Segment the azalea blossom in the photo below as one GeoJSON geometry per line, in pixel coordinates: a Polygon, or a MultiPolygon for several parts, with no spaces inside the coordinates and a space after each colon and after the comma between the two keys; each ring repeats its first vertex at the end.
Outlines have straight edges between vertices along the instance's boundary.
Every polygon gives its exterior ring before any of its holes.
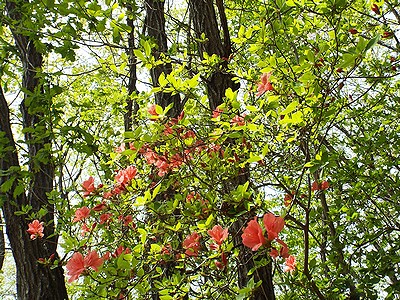
{"type": "Polygon", "coordinates": [[[289,257],[289,249],[286,243],[281,240],[277,238],[276,241],[283,246],[281,248],[279,254],[282,258],[286,258],[285,259],[289,257]]]}
{"type": "Polygon", "coordinates": [[[321,190],[327,190],[330,186],[328,181],[324,180],[325,181],[322,181],[320,186],[321,190]]]}
{"type": "Polygon", "coordinates": [[[132,215],[128,215],[126,216],[120,216],[119,219],[120,220],[124,221],[123,222],[123,226],[128,226],[133,222],[133,218],[132,215]]]}
{"type": "Polygon", "coordinates": [[[125,248],[124,246],[120,245],[115,251],[112,255],[112,257],[116,258],[117,257],[118,257],[123,254],[127,254],[131,253],[131,252],[130,248],[125,248]]]}
{"type": "Polygon", "coordinates": [[[180,167],[183,163],[183,159],[180,153],[177,153],[173,155],[170,159],[170,167],[175,168],[176,168],[180,167]]]}
{"type": "Polygon", "coordinates": [[[39,222],[39,220],[35,220],[28,224],[28,228],[27,232],[32,236],[29,237],[33,240],[34,240],[38,237],[42,238],[44,235],[43,233],[44,229],[43,222],[39,222]]]}
{"type": "Polygon", "coordinates": [[[311,187],[311,191],[326,190],[330,187],[329,182],[325,180],[323,180],[320,184],[316,181],[313,182],[311,187]]]}
{"type": "Polygon", "coordinates": [[[99,212],[107,208],[107,206],[105,202],[103,200],[103,202],[99,204],[92,208],[94,209],[91,210],[98,212],[99,212]]]}
{"type": "Polygon", "coordinates": [[[285,222],[283,218],[279,216],[277,218],[273,213],[268,213],[264,215],[263,219],[264,225],[267,231],[268,235],[268,240],[272,241],[273,240],[278,237],[279,232],[284,228],[285,222]]]}
{"type": "Polygon", "coordinates": [[[85,266],[87,268],[91,268],[97,272],[99,267],[101,266],[103,262],[102,258],[99,257],[96,251],[90,251],[86,256],[84,260],[85,266]]]}
{"type": "Polygon", "coordinates": [[[77,252],[75,253],[74,253],[71,259],[67,262],[66,267],[68,271],[68,275],[70,276],[68,282],[71,282],[77,279],[85,269],[84,258],[82,254],[77,252]]]}
{"type": "Polygon", "coordinates": [[[291,204],[293,199],[293,195],[291,194],[285,194],[284,199],[284,204],[286,207],[290,205],[291,204]]]}
{"type": "Polygon", "coordinates": [[[215,225],[212,229],[207,231],[208,233],[215,242],[220,246],[224,240],[228,237],[228,228],[224,229],[219,225],[215,225]]]}
{"type": "Polygon", "coordinates": [[[212,114],[212,118],[216,118],[220,116],[223,112],[223,110],[217,107],[213,112],[212,114]]]}
{"type": "Polygon", "coordinates": [[[273,89],[271,82],[269,80],[271,75],[270,71],[269,73],[266,73],[262,74],[260,79],[261,81],[258,85],[257,92],[256,96],[258,97],[265,93],[267,91],[272,91],[273,89]]]}
{"type": "Polygon", "coordinates": [[[196,232],[195,232],[190,235],[187,236],[182,245],[185,250],[185,254],[189,256],[197,256],[200,249],[200,245],[199,241],[200,239],[200,235],[196,232]]]}
{"type": "Polygon", "coordinates": [[[279,255],[278,249],[277,251],[275,248],[272,248],[269,254],[270,254],[270,256],[274,259],[276,259],[279,255]]]}
{"type": "Polygon", "coordinates": [[[155,104],[151,105],[148,109],[148,113],[153,116],[157,116],[159,115],[156,111],[156,105],[155,104]]]}
{"type": "Polygon", "coordinates": [[[127,184],[136,176],[137,172],[137,168],[134,166],[130,166],[123,170],[120,170],[115,176],[115,180],[120,184],[127,184]]]}
{"type": "Polygon", "coordinates": [[[149,149],[148,149],[146,153],[143,154],[148,164],[153,164],[158,160],[158,156],[153,150],[149,149]]]}
{"type": "Polygon", "coordinates": [[[100,224],[104,224],[105,223],[109,224],[111,220],[112,216],[112,214],[110,213],[105,213],[101,215],[100,216],[100,224]]]}
{"type": "Polygon", "coordinates": [[[86,197],[90,195],[94,190],[95,192],[94,179],[91,175],[88,179],[81,184],[83,185],[81,185],[84,191],[84,197],[86,197]]]}
{"type": "Polygon", "coordinates": [[[83,223],[82,227],[81,228],[81,235],[83,236],[87,233],[93,231],[97,225],[97,224],[98,223],[94,222],[91,227],[90,229],[86,224],[87,223],[83,223]]]}
{"type": "Polygon", "coordinates": [[[318,182],[314,181],[311,186],[311,191],[316,191],[320,189],[319,186],[318,182]]]}
{"type": "Polygon", "coordinates": [[[90,209],[88,207],[84,206],[85,207],[80,208],[75,211],[75,216],[72,222],[76,222],[81,221],[89,217],[90,213],[90,209]]]}
{"type": "Polygon", "coordinates": [[[249,222],[247,226],[244,230],[242,236],[242,241],[244,245],[250,248],[254,251],[258,250],[262,245],[266,244],[266,240],[262,231],[261,227],[257,221],[257,217],[250,221],[249,222]]]}
{"type": "Polygon", "coordinates": [[[286,272],[290,272],[292,273],[296,268],[296,258],[294,256],[290,255],[287,259],[286,257],[284,271],[286,272]]]}
{"type": "Polygon", "coordinates": [[[82,273],[90,268],[98,272],[99,268],[103,263],[103,258],[99,257],[96,251],[90,251],[84,258],[81,253],[77,252],[74,253],[71,259],[67,262],[66,267],[68,271],[69,278],[68,282],[71,282],[77,279],[82,273]]]}
{"type": "Polygon", "coordinates": [[[226,254],[223,252],[222,251],[221,258],[221,262],[219,261],[215,261],[215,264],[218,269],[223,270],[227,264],[228,263],[226,254]]]}
{"type": "Polygon", "coordinates": [[[236,115],[231,121],[231,125],[243,126],[245,125],[245,121],[243,116],[236,115]]]}

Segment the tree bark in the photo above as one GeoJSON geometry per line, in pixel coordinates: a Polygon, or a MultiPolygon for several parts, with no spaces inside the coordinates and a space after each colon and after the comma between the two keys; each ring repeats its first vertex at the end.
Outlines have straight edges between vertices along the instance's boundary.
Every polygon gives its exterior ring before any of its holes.
{"type": "MultiPolygon", "coordinates": [[[[165,29],[165,21],[164,0],[145,0],[146,15],[145,20],[145,27],[148,35],[156,45],[152,54],[156,60],[161,59],[161,60],[168,55],[167,36],[165,29]]],[[[172,95],[171,93],[159,92],[155,94],[155,100],[156,104],[164,108],[173,103],[173,107],[169,110],[168,115],[173,118],[178,117],[184,107],[179,94],[172,95]]],[[[159,86],[158,81],[159,78],[162,73],[166,76],[172,72],[172,67],[171,63],[165,62],[164,63],[153,67],[150,71],[153,87],[159,86]]],[[[174,265],[164,266],[165,270],[165,276],[171,276],[174,270],[174,265]]],[[[154,288],[151,295],[151,299],[156,300],[160,299],[159,291],[155,288],[154,288]]],[[[154,201],[164,202],[165,200],[162,195],[157,195],[154,201]]],[[[182,300],[186,300],[188,296],[186,294],[182,300]]],[[[150,285],[154,286],[153,281],[150,285]]]]}
{"type": "MultiPolygon", "coordinates": [[[[153,49],[153,55],[156,60],[161,59],[163,55],[167,55],[168,48],[167,43],[167,37],[165,29],[164,1],[156,0],[145,0],[146,14],[145,24],[149,38],[150,36],[156,44],[156,48],[153,49]]],[[[181,98],[179,94],[172,95],[171,93],[160,92],[156,94],[156,104],[157,104],[164,108],[172,103],[174,104],[172,108],[169,112],[169,116],[173,117],[177,117],[182,110],[181,98]]],[[[164,62],[164,63],[155,67],[150,70],[152,81],[154,87],[158,86],[158,78],[163,72],[166,76],[171,73],[172,69],[171,63],[164,62]]]]}
{"type": "Polygon", "coordinates": [[[16,265],[17,273],[17,287],[18,299],[36,300],[53,299],[68,299],[62,267],[52,268],[37,263],[39,258],[48,258],[53,254],[56,260],[58,256],[56,251],[58,236],[54,234],[54,207],[49,201],[46,194],[53,190],[54,170],[51,152],[51,136],[49,127],[46,122],[51,104],[51,100],[44,94],[42,80],[40,73],[43,62],[42,55],[37,50],[32,39],[20,33],[18,27],[21,23],[22,19],[21,7],[17,6],[16,2],[6,1],[6,8],[9,16],[14,22],[11,29],[20,57],[24,73],[22,85],[24,92],[24,98],[20,107],[23,118],[23,128],[25,132],[25,140],[28,150],[29,159],[28,166],[30,172],[28,190],[18,196],[13,194],[18,185],[19,181],[23,179],[17,153],[17,149],[12,133],[8,105],[1,88],[0,91],[0,131],[4,132],[7,143],[7,147],[0,159],[0,170],[10,172],[7,176],[0,178],[0,184],[13,177],[15,178],[11,188],[4,194],[6,200],[3,206],[3,210],[6,226],[6,231],[9,239],[16,265]],[[30,220],[26,220],[26,216],[17,216],[15,212],[27,205],[31,205],[33,213],[45,208],[48,212],[43,218],[45,225],[44,234],[46,238],[31,240],[26,231],[30,220]]]}
{"type": "Polygon", "coordinates": [[[127,25],[132,29],[128,35],[128,46],[129,68],[128,94],[128,98],[126,102],[126,111],[124,117],[124,125],[125,131],[132,131],[134,122],[133,117],[139,109],[138,104],[131,98],[135,95],[137,95],[138,91],[136,86],[137,80],[137,60],[134,54],[135,44],[135,35],[133,19],[133,11],[131,3],[127,1],[126,5],[128,13],[127,20],[127,25]]]}
{"type": "MultiPolygon", "coordinates": [[[[240,88],[238,83],[233,81],[234,75],[229,72],[227,61],[231,54],[231,48],[230,39],[223,1],[224,0],[216,0],[220,24],[219,26],[213,0],[189,0],[190,17],[197,39],[202,41],[198,43],[198,49],[200,57],[204,59],[204,52],[210,56],[214,54],[220,57],[222,61],[221,63],[206,80],[206,83],[210,109],[213,110],[222,103],[225,96],[225,91],[230,87],[234,92],[240,88]],[[201,38],[203,33],[206,39],[201,38]],[[222,40],[221,33],[224,35],[222,40]]],[[[237,268],[238,276],[238,283],[241,288],[246,286],[249,280],[248,271],[254,267],[253,253],[243,245],[241,238],[242,229],[246,225],[247,217],[241,217],[231,225],[230,231],[234,238],[235,247],[239,248],[239,258],[240,262],[237,268]]],[[[272,261],[267,266],[258,268],[254,273],[254,282],[262,281],[261,285],[253,291],[252,299],[257,300],[274,300],[275,296],[272,279],[272,261]]],[[[235,187],[248,181],[249,179],[249,173],[245,171],[242,175],[238,175],[233,181],[235,187]]]]}
{"type": "Polygon", "coordinates": [[[222,25],[222,30],[224,38],[224,43],[221,39],[220,30],[217,19],[215,9],[213,4],[213,0],[191,0],[189,2],[190,16],[197,39],[201,40],[203,32],[206,39],[203,41],[198,43],[198,49],[200,57],[204,60],[204,53],[211,55],[215,54],[220,57],[223,61],[206,80],[206,83],[210,109],[213,110],[219,105],[223,103],[223,99],[225,96],[225,91],[230,87],[233,91],[240,89],[240,84],[231,79],[235,76],[227,71],[227,60],[231,54],[231,48],[229,34],[227,27],[225,13],[222,2],[218,0],[219,13],[222,25]]]}
{"type": "MultiPolygon", "coordinates": [[[[3,227],[3,224],[0,224],[0,271],[2,270],[5,258],[5,239],[3,227]]],[[[0,223],[3,223],[2,217],[0,215],[0,223]]]]}

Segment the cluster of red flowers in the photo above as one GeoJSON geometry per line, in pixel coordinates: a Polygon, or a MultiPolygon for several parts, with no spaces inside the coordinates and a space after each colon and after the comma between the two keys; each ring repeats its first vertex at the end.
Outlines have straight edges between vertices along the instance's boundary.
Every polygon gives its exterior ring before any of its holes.
{"type": "Polygon", "coordinates": [[[200,242],[199,242],[201,237],[200,236],[197,232],[193,232],[192,234],[187,236],[182,245],[185,250],[186,250],[185,253],[187,256],[193,256],[197,257],[198,253],[200,249],[200,242]]]}
{"type": "Polygon", "coordinates": [[[88,179],[82,183],[82,187],[84,191],[84,197],[86,197],[88,196],[96,190],[94,183],[94,179],[91,175],[88,179]]]}
{"type": "MultiPolygon", "coordinates": [[[[253,217],[255,218],[249,222],[247,227],[243,230],[242,239],[244,245],[250,248],[254,251],[258,250],[261,246],[266,244],[267,242],[262,229],[257,220],[257,217],[253,217]]],[[[268,240],[271,241],[278,237],[278,233],[283,229],[285,223],[283,217],[277,217],[271,213],[269,213],[264,215],[263,221],[268,235],[268,240]]]]}
{"type": "Polygon", "coordinates": [[[222,226],[218,225],[215,225],[212,229],[207,231],[208,235],[209,234],[216,244],[212,244],[211,243],[210,248],[215,249],[219,249],[219,248],[222,244],[224,240],[226,240],[229,234],[228,232],[228,228],[223,229],[222,226]]]}
{"type": "Polygon", "coordinates": [[[320,183],[319,183],[316,181],[313,182],[311,186],[311,190],[314,191],[323,190],[327,190],[330,186],[328,181],[325,180],[320,183]]]}
{"type": "Polygon", "coordinates": [[[114,177],[116,183],[111,191],[107,191],[103,193],[103,198],[108,199],[115,195],[118,195],[126,191],[126,188],[130,183],[137,175],[137,168],[134,166],[129,166],[125,169],[119,170],[115,176],[114,177]]]}
{"type": "MultiPolygon", "coordinates": [[[[184,141],[188,146],[189,142],[191,146],[181,152],[173,149],[173,156],[166,151],[159,155],[157,148],[144,145],[138,152],[148,164],[154,166],[157,170],[157,175],[162,177],[173,170],[178,168],[193,155],[205,150],[211,157],[216,153],[223,156],[223,151],[220,145],[209,144],[208,146],[202,141],[197,139],[195,132],[191,130],[186,130],[182,127],[175,126],[184,117],[183,113],[177,118],[173,119],[164,125],[163,131],[165,135],[175,134],[181,140],[191,139],[194,141],[184,141]]],[[[278,236],[285,224],[284,218],[268,213],[263,216],[264,231],[258,222],[256,217],[248,223],[241,236],[243,244],[256,252],[261,246],[271,245],[272,240],[282,245],[279,251],[272,247],[269,255],[275,259],[279,256],[286,260],[285,271],[293,271],[296,267],[296,261],[293,255],[289,255],[289,248],[278,236]]],[[[129,166],[125,169],[120,170],[114,175],[115,184],[112,190],[103,195],[104,201],[91,209],[86,206],[76,209],[73,222],[82,222],[82,232],[88,232],[94,229],[97,223],[93,224],[91,228],[87,226],[86,219],[94,212],[100,212],[109,208],[104,200],[126,191],[128,186],[137,175],[138,171],[135,166],[129,166]]],[[[70,282],[78,279],[81,274],[85,274],[91,270],[98,271],[105,260],[115,258],[121,255],[131,253],[130,249],[120,245],[112,255],[109,251],[101,258],[96,251],[89,251],[86,256],[76,251],[66,264],[70,282]]],[[[222,245],[229,235],[228,229],[216,224],[212,229],[207,231],[212,241],[209,246],[211,250],[220,254],[220,260],[215,261],[215,265],[222,270],[227,266],[227,256],[222,245]]],[[[202,248],[201,237],[197,232],[193,232],[183,240],[181,248],[187,257],[197,257],[202,248]]],[[[271,73],[266,73],[261,76],[261,81],[258,85],[257,97],[273,89],[270,79],[271,73]]],[[[89,177],[82,185],[84,197],[97,194],[102,186],[95,187],[93,177],[89,177]]],[[[29,224],[28,232],[32,239],[43,236],[43,224],[36,220],[29,224]]],[[[113,218],[113,214],[106,211],[99,216],[99,224],[108,225],[113,218]]],[[[230,122],[232,126],[245,126],[245,115],[236,115],[230,122]]],[[[125,226],[129,226],[133,221],[132,215],[119,216],[118,220],[125,226]]],[[[157,106],[153,105],[148,110],[153,120],[158,120],[157,106]]],[[[199,195],[191,192],[187,197],[187,201],[192,202],[199,195]]],[[[213,113],[212,118],[218,118],[221,114],[223,109],[217,108],[213,113]]],[[[162,249],[162,254],[170,254],[172,250],[170,245],[162,249]]],[[[124,143],[114,151],[121,153],[126,150],[124,143]]],[[[329,187],[323,181],[318,187],[323,190],[329,187]]],[[[135,147],[130,143],[129,148],[136,151],[135,147]]],[[[239,161],[237,154],[235,154],[235,161],[239,161]]]]}
{"type": "Polygon", "coordinates": [[[244,245],[250,248],[254,251],[256,251],[262,246],[267,245],[267,241],[271,243],[274,239],[282,246],[279,253],[274,247],[271,251],[270,254],[271,257],[275,258],[279,256],[286,259],[285,271],[291,271],[295,270],[296,263],[294,257],[289,254],[289,248],[283,241],[278,238],[278,235],[284,227],[285,223],[284,219],[271,213],[266,213],[263,218],[263,223],[266,230],[267,238],[266,238],[262,228],[258,222],[256,217],[248,222],[247,227],[243,231],[242,237],[242,241],[244,245]]]}
{"type": "Polygon", "coordinates": [[[28,228],[27,232],[30,234],[30,238],[34,241],[37,237],[42,238],[44,235],[43,230],[44,232],[44,228],[43,224],[45,223],[38,221],[40,220],[35,220],[28,224],[28,228]]]}
{"type": "MultiPolygon", "coordinates": [[[[219,225],[215,225],[212,229],[207,231],[210,236],[215,243],[210,244],[210,249],[215,250],[219,250],[224,240],[226,240],[229,234],[228,229],[229,228],[223,228],[219,225]]],[[[215,264],[217,268],[221,270],[224,269],[227,265],[227,257],[224,251],[222,251],[221,254],[221,261],[215,261],[215,264]]]]}
{"type": "MultiPolygon", "coordinates": [[[[193,232],[193,233],[187,236],[183,242],[182,245],[186,255],[192,257],[197,257],[201,247],[200,241],[201,237],[197,232],[193,232]]],[[[228,228],[223,228],[219,225],[215,225],[212,229],[207,231],[211,238],[215,243],[210,243],[210,250],[219,250],[222,244],[227,238],[229,234],[228,232],[228,228]]],[[[227,264],[227,257],[224,251],[221,251],[221,261],[215,261],[215,265],[221,270],[225,268],[227,264]]]]}
{"type": "Polygon", "coordinates": [[[272,91],[273,89],[273,87],[270,81],[271,72],[262,74],[260,79],[261,81],[258,85],[257,92],[256,96],[258,97],[262,95],[267,91],[272,91]]]}
{"type": "Polygon", "coordinates": [[[149,147],[144,147],[138,152],[143,155],[146,160],[147,164],[154,165],[158,170],[158,171],[157,175],[161,177],[162,177],[175,168],[177,168],[181,166],[184,160],[180,153],[176,153],[169,158],[168,159],[167,154],[161,155],[158,154],[149,147]]]}
{"type": "Polygon", "coordinates": [[[82,221],[89,217],[90,215],[90,209],[86,206],[80,208],[75,211],[75,216],[72,222],[77,222],[82,221]]]}
{"type": "Polygon", "coordinates": [[[77,279],[84,272],[90,269],[92,269],[97,272],[103,263],[104,259],[99,257],[96,251],[89,251],[89,253],[84,257],[81,253],[77,252],[74,253],[71,259],[67,262],[66,267],[68,271],[69,278],[68,282],[71,282],[77,279]]]}

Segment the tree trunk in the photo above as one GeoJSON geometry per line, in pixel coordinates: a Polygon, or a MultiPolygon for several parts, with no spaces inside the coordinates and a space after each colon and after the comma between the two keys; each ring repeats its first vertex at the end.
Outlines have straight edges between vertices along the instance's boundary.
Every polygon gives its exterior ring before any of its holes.
{"type": "MultiPolygon", "coordinates": [[[[145,3],[146,12],[145,23],[145,27],[148,35],[156,45],[152,54],[156,60],[160,59],[164,56],[167,56],[168,47],[167,44],[167,37],[165,29],[164,1],[156,0],[146,0],[145,3]]],[[[181,98],[179,94],[172,95],[171,93],[158,92],[155,95],[156,104],[164,108],[173,103],[173,107],[169,110],[168,115],[171,117],[176,118],[181,112],[183,108],[183,103],[181,102],[181,98]]],[[[172,72],[172,67],[171,63],[164,63],[156,66],[149,71],[152,79],[153,88],[159,86],[158,81],[159,77],[162,73],[166,76],[172,72]]],[[[174,270],[174,265],[172,264],[164,267],[165,271],[164,273],[166,277],[171,276],[174,270]]],[[[155,287],[150,297],[154,300],[159,300],[160,298],[159,292],[155,287]]],[[[165,200],[162,194],[156,196],[155,201],[164,202],[165,200]]],[[[187,299],[187,295],[185,295],[183,300],[187,299]]],[[[152,282],[151,286],[155,286],[152,282]]]]}
{"type": "MultiPolygon", "coordinates": [[[[0,271],[2,270],[4,262],[5,256],[5,238],[3,228],[3,224],[0,224],[0,271]]],[[[0,215],[0,223],[3,223],[2,217],[0,215]]]]}
{"type": "Polygon", "coordinates": [[[233,81],[232,78],[235,76],[227,71],[227,60],[231,54],[231,47],[228,29],[226,22],[225,12],[223,7],[223,3],[219,0],[217,1],[224,40],[224,43],[221,39],[220,32],[213,3],[213,0],[189,0],[190,17],[195,31],[196,36],[200,41],[204,32],[206,40],[198,43],[198,49],[200,57],[204,60],[204,53],[211,55],[215,54],[221,58],[226,58],[219,67],[214,70],[209,78],[206,79],[206,83],[210,109],[214,110],[218,105],[222,104],[226,89],[230,88],[234,91],[240,89],[240,84],[233,81]]]}
{"type": "MultiPolygon", "coordinates": [[[[204,53],[211,55],[218,55],[223,61],[206,80],[207,89],[210,109],[213,110],[222,103],[225,96],[225,92],[229,87],[234,91],[239,89],[240,85],[233,81],[234,74],[229,73],[227,61],[231,54],[231,50],[230,35],[228,29],[223,0],[216,0],[222,31],[219,27],[215,10],[213,0],[189,0],[190,17],[198,40],[202,39],[201,35],[205,34],[205,40],[198,43],[198,49],[201,58],[204,58],[204,53]],[[221,31],[223,34],[223,41],[221,37],[221,31]]],[[[239,257],[240,261],[238,268],[238,279],[239,287],[245,287],[249,280],[248,271],[254,267],[253,254],[251,250],[243,246],[241,238],[242,228],[246,225],[247,217],[243,216],[231,225],[230,231],[234,238],[234,245],[240,249],[239,257]]],[[[272,262],[266,266],[258,268],[254,273],[254,282],[262,281],[261,286],[254,290],[252,295],[252,299],[257,300],[274,300],[275,296],[272,279],[272,262]]],[[[244,172],[233,180],[235,188],[239,185],[243,184],[249,180],[249,172],[244,172]]]]}
{"type": "Polygon", "coordinates": [[[7,235],[9,239],[16,265],[17,273],[17,287],[18,299],[40,300],[47,299],[68,299],[65,284],[62,266],[53,269],[38,263],[38,258],[48,258],[53,254],[56,260],[58,256],[56,252],[58,236],[54,234],[54,207],[49,201],[46,194],[53,190],[54,170],[51,152],[51,135],[47,120],[51,104],[51,100],[43,93],[43,84],[40,76],[43,60],[42,56],[34,46],[34,41],[19,32],[18,27],[22,20],[22,14],[15,2],[7,1],[6,6],[9,17],[15,21],[11,29],[20,57],[24,73],[22,85],[25,93],[20,108],[23,119],[23,128],[25,132],[25,141],[28,149],[29,159],[28,165],[30,174],[29,179],[28,189],[20,195],[13,193],[22,179],[16,146],[11,129],[8,105],[1,88],[0,93],[0,131],[4,131],[7,142],[7,147],[0,159],[0,170],[5,171],[10,171],[7,176],[0,178],[0,184],[11,178],[15,178],[11,187],[5,194],[5,201],[3,207],[7,235]],[[45,225],[44,233],[45,237],[41,239],[31,240],[27,232],[28,224],[31,220],[26,220],[26,215],[18,216],[14,213],[20,210],[26,205],[30,205],[33,213],[45,208],[48,212],[43,218],[45,225]]]}
{"type": "Polygon", "coordinates": [[[134,123],[133,117],[139,109],[138,104],[131,98],[135,95],[137,95],[138,91],[136,86],[137,80],[137,60],[134,54],[135,44],[135,34],[133,18],[133,11],[131,3],[127,1],[126,5],[128,13],[127,20],[127,25],[132,29],[128,35],[128,51],[127,49],[129,60],[129,70],[128,93],[128,98],[126,102],[126,111],[124,117],[124,125],[125,131],[131,131],[134,123]]]}
{"type": "MultiPolygon", "coordinates": [[[[162,58],[161,54],[166,55],[168,50],[167,43],[167,36],[165,30],[164,1],[156,0],[145,0],[146,14],[145,24],[149,38],[150,36],[157,45],[153,50],[153,55],[156,60],[162,58]]],[[[182,106],[181,99],[179,94],[172,95],[171,93],[166,93],[160,92],[156,94],[156,104],[157,104],[164,108],[172,103],[174,104],[172,108],[169,112],[169,116],[174,117],[178,116],[182,110],[182,106]]],[[[165,63],[156,66],[150,70],[152,81],[154,87],[158,86],[158,78],[163,72],[166,77],[172,70],[172,64],[163,62],[165,63]]]]}

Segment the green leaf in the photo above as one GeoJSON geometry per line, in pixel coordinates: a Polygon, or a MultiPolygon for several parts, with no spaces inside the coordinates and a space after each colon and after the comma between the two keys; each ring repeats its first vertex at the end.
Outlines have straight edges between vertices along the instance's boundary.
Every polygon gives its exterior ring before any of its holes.
{"type": "Polygon", "coordinates": [[[372,48],[379,40],[380,39],[380,35],[378,33],[376,36],[371,39],[368,43],[365,48],[365,52],[372,48]]]}
{"type": "Polygon", "coordinates": [[[160,189],[162,185],[160,184],[159,184],[155,186],[153,190],[151,199],[154,200],[156,196],[157,196],[160,189]]]}
{"type": "Polygon", "coordinates": [[[10,178],[3,183],[0,187],[0,191],[3,193],[7,193],[11,189],[14,182],[16,178],[15,176],[14,176],[10,178]]]}
{"type": "Polygon", "coordinates": [[[292,102],[279,114],[284,115],[288,114],[296,109],[299,103],[296,100],[292,102]]]}
{"type": "Polygon", "coordinates": [[[150,245],[150,252],[155,253],[160,253],[161,251],[161,246],[157,244],[154,244],[154,243],[150,245]]]}
{"type": "Polygon", "coordinates": [[[143,62],[147,61],[147,60],[145,56],[140,50],[136,49],[134,49],[134,54],[137,58],[143,62]]]}

